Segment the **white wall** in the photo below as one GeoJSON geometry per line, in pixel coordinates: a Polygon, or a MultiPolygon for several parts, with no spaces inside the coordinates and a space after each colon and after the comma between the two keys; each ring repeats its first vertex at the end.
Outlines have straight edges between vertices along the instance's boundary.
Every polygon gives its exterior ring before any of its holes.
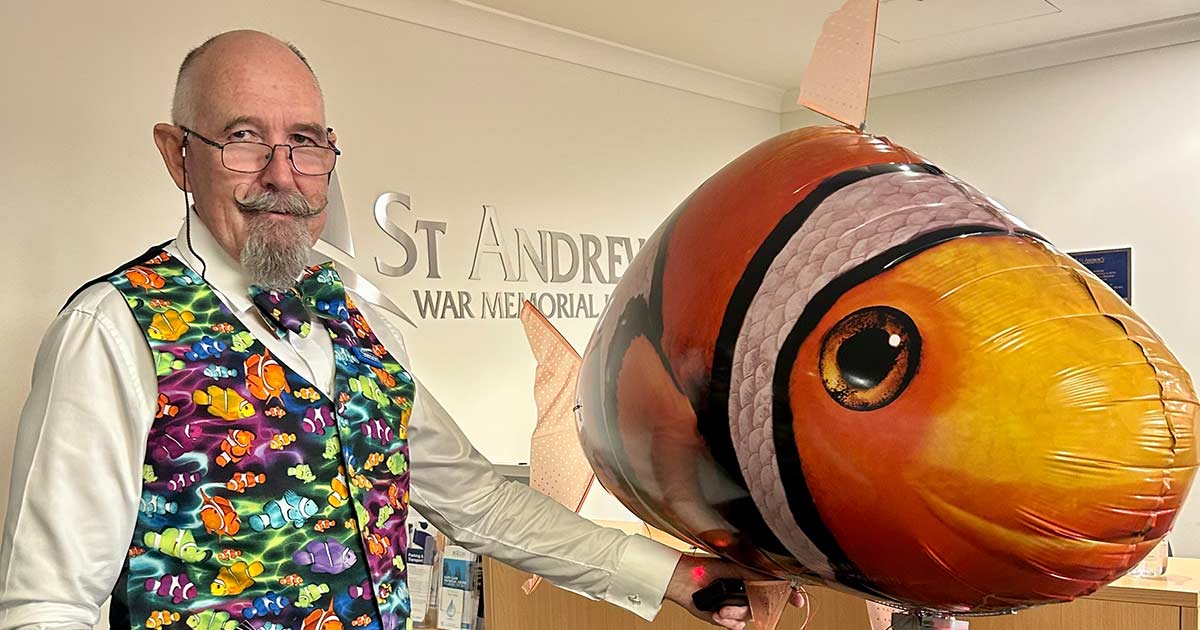
{"type": "MultiPolygon", "coordinates": [[[[1133,247],[1133,303],[1195,376],[1200,376],[1200,291],[1194,275],[1200,268],[1200,178],[1196,169],[1200,164],[1200,44],[1189,44],[1008,76],[872,99],[869,106],[869,130],[916,150],[936,164],[990,194],[1066,251],[1128,246],[1133,247]]],[[[1200,555],[1200,497],[1195,491],[1173,535],[1177,550],[1192,556],[1200,555]]],[[[815,114],[796,112],[783,115],[784,130],[824,120],[815,114]]]]}
{"type": "MultiPolygon", "coordinates": [[[[167,119],[174,74],[185,52],[214,33],[233,28],[261,28],[298,43],[313,63],[326,92],[329,118],[345,154],[338,167],[357,247],[357,266],[414,316],[412,289],[586,291],[602,297],[607,285],[504,283],[493,259],[477,281],[467,280],[484,204],[497,206],[505,228],[552,229],[568,233],[644,237],[701,181],[736,155],[779,130],[777,114],[539,56],[325,2],[123,2],[4,3],[0,11],[0,58],[5,96],[0,99],[0,266],[8,270],[0,348],[6,378],[0,382],[0,507],[7,500],[12,442],[36,347],[45,327],[75,287],[175,234],[182,216],[182,198],[168,178],[150,138],[152,124],[167,119]],[[427,280],[424,258],[407,278],[388,278],[374,272],[374,257],[401,264],[405,253],[376,226],[370,214],[375,197],[388,190],[412,195],[414,213],[393,206],[392,216],[410,232],[417,218],[447,222],[441,257],[442,280],[427,280]]],[[[419,329],[404,328],[416,370],[485,454],[498,462],[526,461],[534,418],[532,395],[533,361],[518,320],[418,321],[419,329]]],[[[581,349],[595,321],[564,320],[563,332],[581,349]]]]}

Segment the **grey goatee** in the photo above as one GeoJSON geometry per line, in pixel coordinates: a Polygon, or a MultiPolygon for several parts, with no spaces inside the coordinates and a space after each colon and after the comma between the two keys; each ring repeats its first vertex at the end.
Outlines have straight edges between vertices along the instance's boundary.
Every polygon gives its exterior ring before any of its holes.
{"type": "Polygon", "coordinates": [[[236,205],[247,214],[247,234],[240,256],[240,262],[251,283],[266,289],[282,291],[291,288],[306,266],[311,252],[310,235],[307,222],[301,219],[313,216],[323,211],[325,204],[313,205],[297,191],[277,192],[265,190],[235,200],[236,205]],[[274,212],[296,217],[291,220],[279,220],[270,216],[274,212]]]}

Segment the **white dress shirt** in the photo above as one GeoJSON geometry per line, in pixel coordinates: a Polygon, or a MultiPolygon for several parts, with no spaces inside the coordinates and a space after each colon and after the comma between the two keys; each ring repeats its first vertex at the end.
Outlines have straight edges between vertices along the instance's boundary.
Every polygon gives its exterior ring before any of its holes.
{"type": "MultiPolygon", "coordinates": [[[[0,630],[81,629],[94,627],[124,563],[137,519],[148,430],[155,418],[158,378],[145,336],[116,287],[102,281],[81,292],[49,326],[37,355],[30,392],[20,417],[0,562],[0,630]]],[[[606,600],[650,620],[656,615],[680,554],[646,538],[596,526],[522,484],[504,480],[472,445],[431,393],[419,383],[409,427],[412,507],[463,547],[544,577],[556,585],[591,598],[606,600]]],[[[313,334],[278,339],[266,328],[248,294],[248,280],[193,213],[191,244],[206,264],[204,276],[219,298],[276,357],[330,395],[334,381],[334,360],[330,339],[319,318],[313,318],[313,334]]],[[[420,377],[420,364],[413,366],[397,328],[357,296],[353,296],[378,338],[401,364],[420,377]]],[[[166,249],[198,273],[202,266],[187,246],[183,230],[166,249]]]]}

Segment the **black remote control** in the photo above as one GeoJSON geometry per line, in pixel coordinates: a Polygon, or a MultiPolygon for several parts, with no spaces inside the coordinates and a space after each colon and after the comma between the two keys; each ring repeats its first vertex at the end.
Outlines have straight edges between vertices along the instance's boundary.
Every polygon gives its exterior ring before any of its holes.
{"type": "Polygon", "coordinates": [[[744,580],[733,578],[722,578],[714,581],[702,589],[695,591],[692,596],[693,602],[700,611],[715,612],[726,606],[748,606],[748,600],[744,580]]]}

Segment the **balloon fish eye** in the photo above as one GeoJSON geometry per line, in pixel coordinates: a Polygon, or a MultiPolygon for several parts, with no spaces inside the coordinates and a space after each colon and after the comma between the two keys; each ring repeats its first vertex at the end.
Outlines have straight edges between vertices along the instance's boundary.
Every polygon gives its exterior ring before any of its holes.
{"type": "Polygon", "coordinates": [[[870,411],[884,407],[900,396],[916,374],[920,359],[921,337],[916,325],[908,315],[892,307],[876,306],[859,310],[845,317],[830,329],[822,341],[819,370],[825,389],[833,399],[845,408],[855,411],[870,411]]]}

